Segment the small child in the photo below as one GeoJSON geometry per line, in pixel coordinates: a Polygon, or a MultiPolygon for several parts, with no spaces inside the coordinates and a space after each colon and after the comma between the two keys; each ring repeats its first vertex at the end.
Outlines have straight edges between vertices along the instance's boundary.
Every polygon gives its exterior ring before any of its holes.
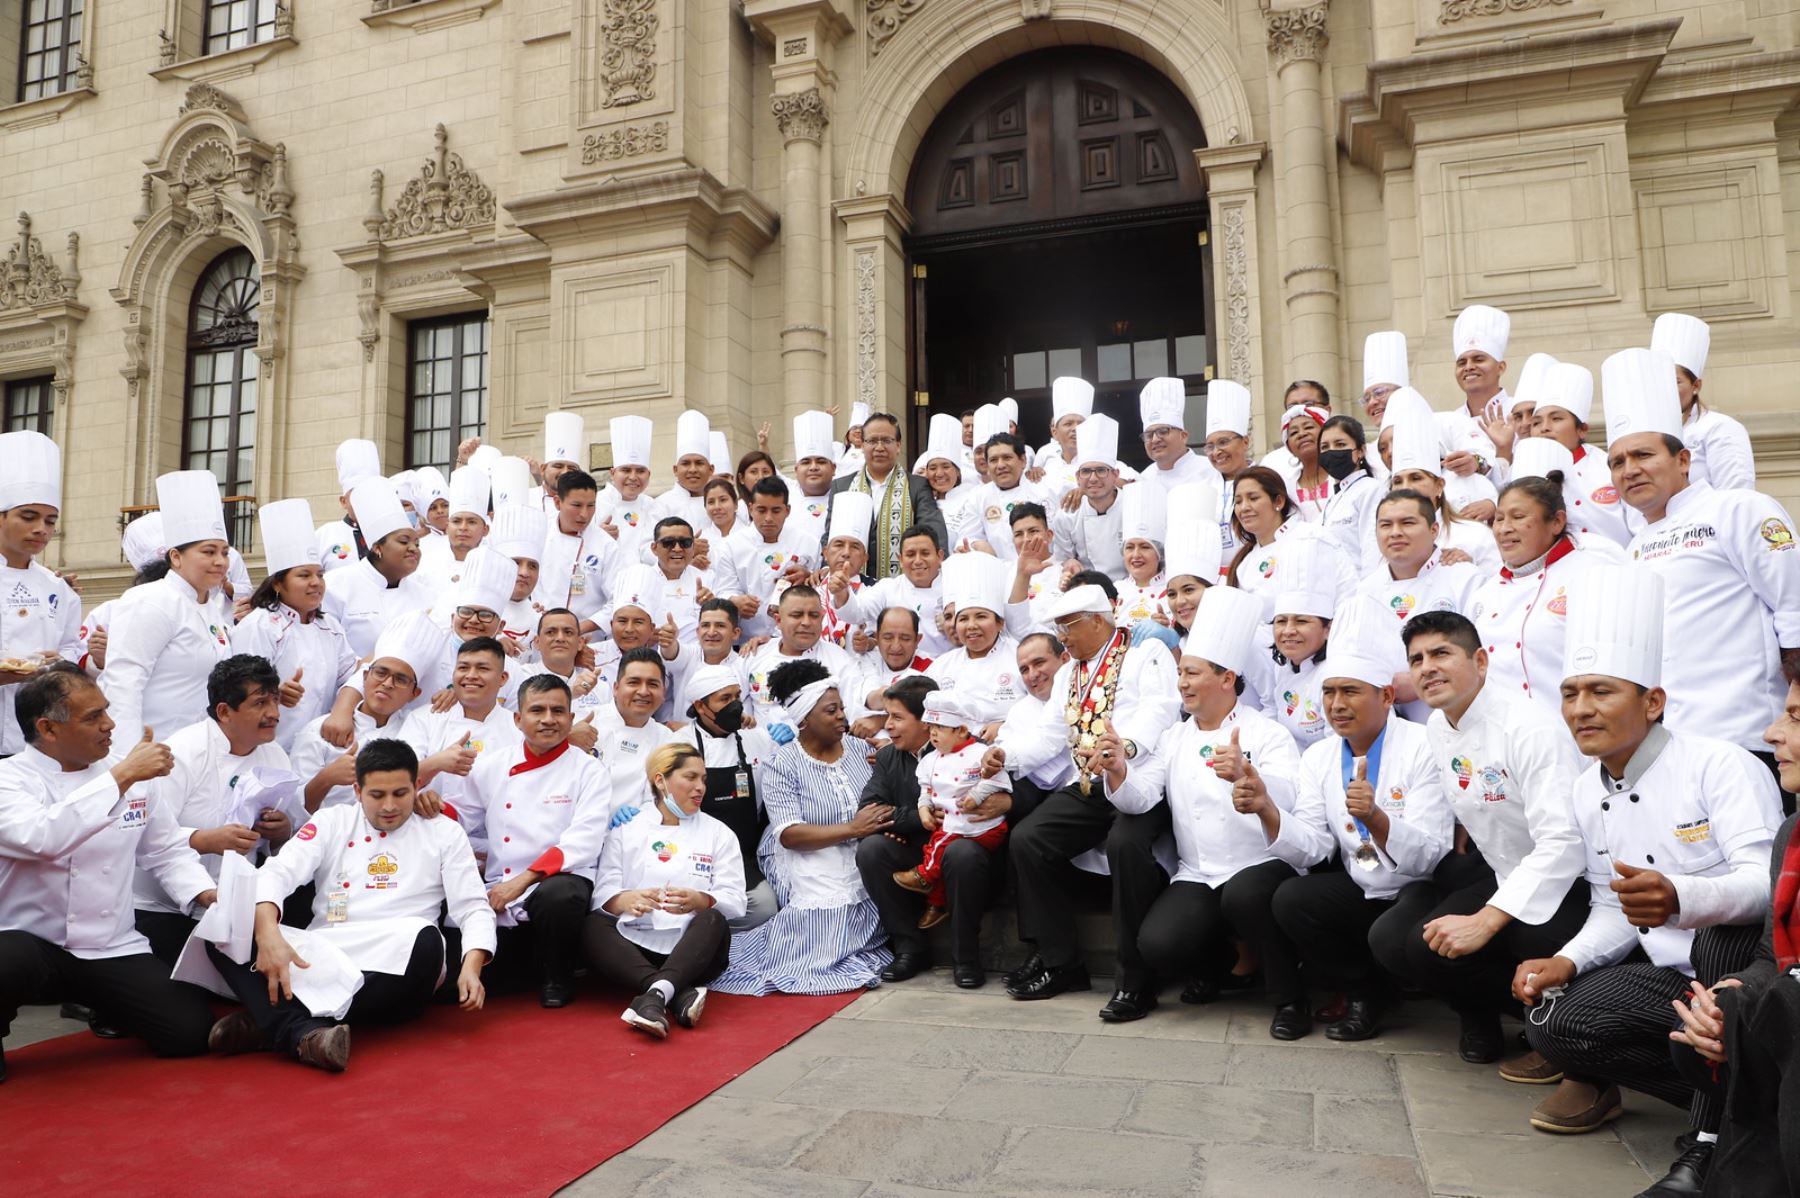
{"type": "Polygon", "coordinates": [[[953,692],[936,690],[925,697],[923,722],[928,725],[935,752],[920,759],[917,769],[920,791],[919,811],[922,823],[932,832],[917,868],[895,872],[894,881],[903,888],[927,895],[927,907],[917,926],[928,930],[947,918],[945,889],[941,877],[943,855],[953,840],[970,839],[992,854],[1005,840],[1009,829],[1004,815],[984,820],[969,815],[991,794],[1012,789],[1005,771],[990,779],[981,778],[980,765],[988,746],[974,737],[969,729],[975,721],[958,702],[953,692]]]}

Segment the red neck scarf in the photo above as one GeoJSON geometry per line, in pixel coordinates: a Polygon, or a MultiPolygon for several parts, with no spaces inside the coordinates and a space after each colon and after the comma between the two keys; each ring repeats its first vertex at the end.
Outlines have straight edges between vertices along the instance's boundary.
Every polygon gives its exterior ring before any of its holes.
{"type": "Polygon", "coordinates": [[[570,747],[570,742],[566,739],[545,755],[539,756],[532,751],[528,745],[521,745],[524,756],[523,760],[509,769],[509,777],[548,766],[562,756],[570,747]]]}
{"type": "Polygon", "coordinates": [[[1800,835],[1790,834],[1773,894],[1772,945],[1778,970],[1784,972],[1800,961],[1800,911],[1796,900],[1800,898],[1800,835]]]}

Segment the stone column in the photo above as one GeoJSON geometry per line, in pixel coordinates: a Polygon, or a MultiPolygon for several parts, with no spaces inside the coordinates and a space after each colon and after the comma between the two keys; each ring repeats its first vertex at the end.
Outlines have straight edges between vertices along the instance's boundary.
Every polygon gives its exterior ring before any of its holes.
{"type": "Polygon", "coordinates": [[[826,380],[826,330],[823,323],[822,222],[819,179],[822,138],[830,117],[821,91],[815,87],[798,92],[774,95],[771,108],[784,142],[784,175],[781,217],[784,316],[781,338],[785,416],[790,420],[801,412],[825,406],[826,380]]]}
{"type": "Polygon", "coordinates": [[[1283,217],[1282,292],[1285,306],[1288,361],[1295,377],[1318,379],[1335,392],[1341,389],[1338,311],[1339,273],[1337,267],[1327,168],[1333,145],[1324,125],[1320,62],[1328,41],[1326,3],[1284,10],[1270,10],[1265,0],[1268,47],[1280,87],[1281,104],[1277,146],[1277,197],[1283,217]]]}
{"type": "Polygon", "coordinates": [[[1261,304],[1256,207],[1256,173],[1267,149],[1261,142],[1212,146],[1193,152],[1206,184],[1210,213],[1208,243],[1212,255],[1215,314],[1212,343],[1216,377],[1230,379],[1246,386],[1258,403],[1263,417],[1254,423],[1251,434],[1261,453],[1270,448],[1268,429],[1279,429],[1280,390],[1265,395],[1265,363],[1261,333],[1261,304]]]}

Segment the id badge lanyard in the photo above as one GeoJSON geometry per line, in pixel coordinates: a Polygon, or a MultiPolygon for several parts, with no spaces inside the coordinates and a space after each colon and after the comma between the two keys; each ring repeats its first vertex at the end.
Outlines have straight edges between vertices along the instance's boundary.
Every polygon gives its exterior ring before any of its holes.
{"type": "MultiPolygon", "coordinates": [[[[1371,834],[1362,820],[1352,817],[1354,829],[1362,841],[1353,857],[1353,865],[1366,871],[1372,871],[1380,867],[1380,859],[1373,845],[1371,834]]],[[[1385,726],[1370,746],[1366,756],[1366,779],[1372,787],[1376,785],[1380,775],[1381,756],[1386,732],[1385,726]]],[[[1354,779],[1357,759],[1348,741],[1344,739],[1341,743],[1341,763],[1342,781],[1345,793],[1354,779]]]]}

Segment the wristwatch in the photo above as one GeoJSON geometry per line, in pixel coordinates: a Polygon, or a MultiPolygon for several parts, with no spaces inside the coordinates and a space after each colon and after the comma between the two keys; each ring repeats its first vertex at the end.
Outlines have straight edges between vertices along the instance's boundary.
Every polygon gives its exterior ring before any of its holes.
{"type": "Polygon", "coordinates": [[[1138,753],[1138,744],[1133,740],[1128,739],[1123,741],[1123,749],[1126,760],[1134,760],[1138,753]]]}

